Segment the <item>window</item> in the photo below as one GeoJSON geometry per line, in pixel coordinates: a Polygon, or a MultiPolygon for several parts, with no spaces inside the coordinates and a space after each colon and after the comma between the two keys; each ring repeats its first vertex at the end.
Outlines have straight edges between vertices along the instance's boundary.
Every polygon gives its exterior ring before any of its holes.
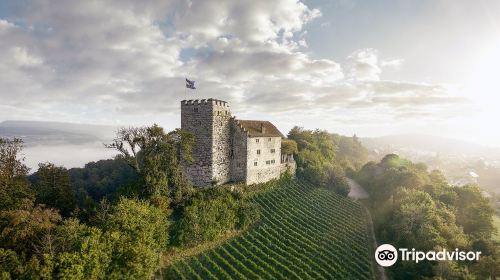
{"type": "Polygon", "coordinates": [[[240,168],[241,167],[241,163],[237,163],[237,167],[240,168]]]}
{"type": "Polygon", "coordinates": [[[271,142],[271,138],[268,138],[268,142],[271,142]]]}
{"type": "Polygon", "coordinates": [[[274,164],[275,162],[275,160],[271,160],[271,164],[274,164]]]}
{"type": "Polygon", "coordinates": [[[194,112],[198,112],[199,108],[195,107],[194,110],[194,112]]]}
{"type": "Polygon", "coordinates": [[[269,165],[270,163],[269,159],[267,162],[266,160],[266,165],[269,165]]]}
{"type": "Polygon", "coordinates": [[[258,156],[259,155],[261,154],[261,150],[259,148],[257,151],[258,156]]]}
{"type": "Polygon", "coordinates": [[[257,143],[259,143],[259,139],[257,137],[256,142],[257,143]]]}
{"type": "Polygon", "coordinates": [[[254,166],[257,166],[259,164],[256,162],[254,162],[254,166]]]}
{"type": "Polygon", "coordinates": [[[271,149],[270,151],[271,153],[275,153],[275,149],[271,149]]]}

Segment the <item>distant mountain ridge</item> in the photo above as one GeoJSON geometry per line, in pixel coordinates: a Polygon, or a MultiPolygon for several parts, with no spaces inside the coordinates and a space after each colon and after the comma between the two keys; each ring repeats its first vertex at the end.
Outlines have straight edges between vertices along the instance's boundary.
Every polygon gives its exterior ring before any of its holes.
{"type": "Polygon", "coordinates": [[[367,138],[360,138],[362,144],[371,149],[382,149],[386,150],[395,149],[410,149],[436,153],[442,155],[456,156],[459,155],[479,157],[500,160],[500,148],[490,147],[470,142],[445,137],[419,134],[402,134],[398,135],[391,135],[379,137],[367,138]]]}
{"type": "Polygon", "coordinates": [[[15,137],[21,138],[27,146],[38,145],[82,144],[92,142],[103,141],[107,142],[111,140],[116,132],[117,127],[109,126],[82,124],[58,122],[28,121],[7,120],[7,121],[0,122],[0,137],[12,138],[15,137]]]}

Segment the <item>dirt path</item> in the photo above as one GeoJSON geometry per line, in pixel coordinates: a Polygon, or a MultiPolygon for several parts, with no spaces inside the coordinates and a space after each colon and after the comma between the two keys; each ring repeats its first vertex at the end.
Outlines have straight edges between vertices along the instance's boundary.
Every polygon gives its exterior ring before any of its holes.
{"type": "Polygon", "coordinates": [[[353,179],[347,178],[350,188],[350,191],[348,195],[350,198],[357,199],[364,199],[369,198],[369,194],[355,181],[353,179]]]}
{"type": "MultiPolygon", "coordinates": [[[[373,257],[376,249],[378,245],[374,231],[374,228],[372,219],[371,214],[367,207],[362,203],[365,209],[367,218],[367,224],[370,242],[371,244],[370,252],[373,257]]],[[[347,178],[349,184],[351,188],[348,197],[355,199],[365,199],[369,198],[369,194],[353,179],[347,178]]],[[[383,267],[377,264],[374,258],[372,258],[372,265],[376,271],[375,270],[375,275],[376,279],[381,280],[388,280],[387,276],[383,267]]]]}

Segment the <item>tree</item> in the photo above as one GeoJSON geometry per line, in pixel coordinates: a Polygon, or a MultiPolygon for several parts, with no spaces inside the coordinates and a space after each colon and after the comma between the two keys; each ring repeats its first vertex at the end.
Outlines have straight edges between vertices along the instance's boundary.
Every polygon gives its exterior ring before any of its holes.
{"type": "Polygon", "coordinates": [[[489,239],[495,229],[493,222],[493,218],[494,210],[491,206],[487,198],[483,196],[481,189],[477,186],[470,186],[470,185],[454,189],[458,195],[457,204],[457,223],[463,227],[465,233],[473,236],[474,239],[479,238],[484,238],[489,239]]]}
{"type": "Polygon", "coordinates": [[[368,151],[361,143],[356,135],[351,136],[353,137],[348,137],[336,134],[333,134],[332,137],[334,143],[337,147],[336,157],[340,165],[347,171],[350,169],[353,169],[351,171],[357,170],[363,166],[367,161],[368,155],[368,151]]]}
{"type": "Polygon", "coordinates": [[[137,172],[123,159],[114,159],[100,160],[96,162],[89,162],[82,168],[73,168],[68,170],[71,179],[71,183],[74,187],[79,203],[80,208],[88,195],[96,202],[100,202],[104,197],[110,201],[117,201],[121,195],[130,196],[137,193],[138,177],[137,172]]]}
{"type": "Polygon", "coordinates": [[[449,210],[445,208],[439,208],[428,193],[418,190],[403,189],[396,194],[393,222],[392,226],[395,236],[395,240],[399,246],[409,248],[418,248],[421,250],[431,250],[436,246],[440,246],[444,248],[462,248],[466,246],[467,241],[461,229],[456,225],[454,214],[449,210]]]}
{"type": "Polygon", "coordinates": [[[105,227],[106,233],[113,244],[113,249],[111,261],[107,277],[114,279],[147,279],[151,278],[155,271],[159,269],[161,252],[166,249],[168,241],[168,221],[162,210],[146,202],[133,199],[125,199],[123,197],[113,209],[112,213],[106,222],[105,227]]]}
{"type": "Polygon", "coordinates": [[[69,216],[76,206],[76,201],[70,180],[70,177],[67,169],[63,167],[58,167],[51,163],[41,163],[37,172],[32,176],[33,184],[36,194],[36,202],[58,209],[63,216],[69,216]]]}
{"type": "Polygon", "coordinates": [[[186,204],[173,231],[174,243],[185,246],[191,246],[206,241],[213,240],[223,235],[229,231],[246,229],[248,227],[259,219],[259,212],[255,205],[242,199],[239,195],[222,188],[212,188],[205,190],[201,190],[194,195],[186,204]]]}
{"type": "Polygon", "coordinates": [[[324,184],[327,188],[332,188],[335,192],[344,196],[348,196],[350,190],[350,186],[345,175],[344,171],[340,165],[333,164],[325,166],[326,170],[326,180],[324,184]]]}
{"type": "Polygon", "coordinates": [[[345,174],[336,161],[336,154],[337,148],[334,144],[332,137],[328,132],[319,130],[312,131],[297,127],[294,127],[288,134],[289,139],[295,141],[298,147],[298,152],[296,152],[297,171],[297,175],[317,186],[326,187],[330,188],[343,195],[349,194],[349,186],[345,174]]]}
{"type": "Polygon", "coordinates": [[[10,210],[15,209],[22,204],[23,199],[33,199],[33,193],[30,188],[26,176],[29,170],[23,162],[24,158],[20,157],[20,153],[23,148],[22,140],[15,138],[12,140],[1,138],[0,139],[0,210],[10,210]]]}
{"type": "Polygon", "coordinates": [[[415,164],[394,154],[388,154],[378,163],[370,162],[366,164],[361,169],[356,175],[358,182],[365,187],[370,194],[372,205],[380,205],[384,203],[389,199],[399,190],[403,188],[414,189],[420,188],[427,184],[430,184],[429,176],[426,170],[426,166],[422,164],[415,164]]]}
{"type": "Polygon", "coordinates": [[[5,210],[0,212],[0,223],[1,227],[0,240],[1,247],[11,249],[27,257],[34,255],[52,254],[55,250],[55,241],[54,232],[57,225],[61,220],[61,216],[54,210],[41,205],[34,205],[33,201],[25,199],[17,210],[5,210]]]}
{"type": "Polygon", "coordinates": [[[115,149],[121,153],[121,157],[132,167],[136,170],[142,180],[143,187],[140,191],[140,195],[150,199],[158,205],[168,205],[168,198],[173,199],[174,204],[180,203],[190,191],[190,185],[182,170],[181,163],[192,161],[192,147],[194,143],[194,136],[191,134],[178,129],[167,134],[163,129],[155,124],[150,127],[120,129],[112,144],[106,146],[115,149]]]}
{"type": "Polygon", "coordinates": [[[285,155],[292,155],[297,153],[298,152],[298,148],[297,144],[294,140],[288,139],[282,139],[281,146],[281,153],[285,155]]]}
{"type": "Polygon", "coordinates": [[[74,279],[102,279],[106,278],[111,261],[113,244],[111,239],[100,229],[82,224],[76,219],[71,218],[66,220],[57,228],[56,235],[59,246],[58,254],[53,256],[54,262],[52,273],[55,274],[53,278],[74,279]]]}

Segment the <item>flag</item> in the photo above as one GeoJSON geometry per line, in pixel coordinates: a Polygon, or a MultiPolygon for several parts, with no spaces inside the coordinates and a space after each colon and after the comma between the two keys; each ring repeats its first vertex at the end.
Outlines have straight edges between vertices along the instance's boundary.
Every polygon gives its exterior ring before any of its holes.
{"type": "Polygon", "coordinates": [[[194,86],[195,82],[196,81],[192,81],[186,78],[185,81],[186,79],[186,88],[192,89],[196,89],[195,84],[194,86]]]}

